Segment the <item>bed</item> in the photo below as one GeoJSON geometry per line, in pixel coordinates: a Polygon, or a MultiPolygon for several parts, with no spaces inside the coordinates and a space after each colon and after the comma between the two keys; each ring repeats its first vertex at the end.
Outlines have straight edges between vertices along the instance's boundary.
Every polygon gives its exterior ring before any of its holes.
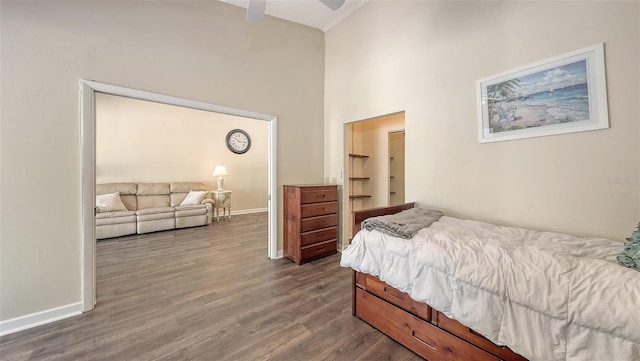
{"type": "Polygon", "coordinates": [[[398,206],[377,208],[353,212],[353,241],[342,253],[341,266],[353,268],[353,314],[426,359],[433,360],[640,360],[640,273],[618,265],[615,258],[622,251],[623,243],[604,239],[582,238],[551,232],[540,232],[444,216],[409,239],[394,237],[375,230],[361,230],[361,222],[371,217],[397,213],[414,207],[413,202],[398,206]]]}

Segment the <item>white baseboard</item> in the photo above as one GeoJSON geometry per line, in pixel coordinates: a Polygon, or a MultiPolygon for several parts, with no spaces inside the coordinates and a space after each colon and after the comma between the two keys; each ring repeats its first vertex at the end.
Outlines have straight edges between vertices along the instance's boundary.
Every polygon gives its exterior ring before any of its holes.
{"type": "Polygon", "coordinates": [[[257,208],[255,209],[249,209],[233,211],[232,210],[231,215],[248,214],[255,213],[268,212],[268,208],[257,208]]]}
{"type": "Polygon", "coordinates": [[[31,328],[49,323],[70,317],[82,314],[82,302],[75,303],[63,306],[18,317],[11,319],[0,321],[0,336],[2,336],[31,328]]]}

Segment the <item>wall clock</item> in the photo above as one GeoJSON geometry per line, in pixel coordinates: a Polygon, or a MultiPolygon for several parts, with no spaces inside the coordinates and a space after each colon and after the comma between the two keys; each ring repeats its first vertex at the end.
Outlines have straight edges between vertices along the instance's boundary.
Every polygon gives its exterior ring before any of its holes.
{"type": "Polygon", "coordinates": [[[233,129],[227,134],[226,139],[226,144],[229,150],[234,153],[239,154],[243,154],[247,152],[250,148],[251,144],[251,140],[249,135],[246,131],[239,129],[233,129]]]}

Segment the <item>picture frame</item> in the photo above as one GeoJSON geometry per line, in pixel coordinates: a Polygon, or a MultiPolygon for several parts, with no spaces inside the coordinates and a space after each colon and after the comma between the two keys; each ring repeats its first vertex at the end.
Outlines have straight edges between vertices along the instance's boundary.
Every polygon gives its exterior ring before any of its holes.
{"type": "Polygon", "coordinates": [[[476,81],[479,142],[482,143],[586,131],[609,128],[604,57],[604,44],[602,43],[584,49],[561,55],[525,66],[481,79],[476,81]]]}

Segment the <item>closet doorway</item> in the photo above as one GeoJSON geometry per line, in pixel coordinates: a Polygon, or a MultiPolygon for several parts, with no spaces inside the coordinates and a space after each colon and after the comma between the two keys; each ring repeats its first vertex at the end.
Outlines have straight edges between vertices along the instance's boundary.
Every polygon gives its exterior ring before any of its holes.
{"type": "Polygon", "coordinates": [[[341,249],[345,248],[351,242],[351,211],[404,203],[405,178],[404,173],[404,158],[405,112],[399,112],[345,124],[344,132],[345,140],[345,148],[344,161],[345,167],[343,201],[342,228],[341,249]]]}

